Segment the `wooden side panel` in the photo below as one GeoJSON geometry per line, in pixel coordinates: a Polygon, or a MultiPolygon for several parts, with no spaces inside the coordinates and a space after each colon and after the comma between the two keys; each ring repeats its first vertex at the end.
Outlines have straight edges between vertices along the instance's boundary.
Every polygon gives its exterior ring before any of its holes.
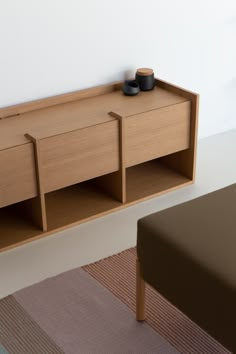
{"type": "Polygon", "coordinates": [[[40,147],[43,184],[45,193],[58,189],[106,174],[113,172],[118,171],[119,167],[119,134],[118,123],[115,119],[114,121],[109,122],[63,134],[40,140],[40,147]]]}
{"type": "Polygon", "coordinates": [[[192,96],[191,101],[191,113],[190,136],[190,144],[189,149],[175,153],[171,155],[163,157],[163,161],[168,167],[172,168],[181,173],[193,181],[195,181],[196,168],[197,146],[198,124],[199,99],[198,94],[192,96]]]}
{"type": "Polygon", "coordinates": [[[156,158],[182,150],[189,148],[190,140],[190,102],[188,101],[182,103],[147,112],[141,114],[126,118],[125,127],[125,140],[126,166],[128,167],[156,158]]]}
{"type": "Polygon", "coordinates": [[[156,84],[156,86],[161,88],[169,92],[171,92],[177,95],[179,95],[186,98],[186,99],[191,100],[195,98],[198,94],[194,92],[190,91],[178,86],[156,78],[155,80],[156,84]]]}
{"type": "Polygon", "coordinates": [[[25,200],[37,196],[37,188],[35,168],[33,143],[29,143],[21,146],[8,149],[0,151],[0,207],[2,207],[25,200]]]}

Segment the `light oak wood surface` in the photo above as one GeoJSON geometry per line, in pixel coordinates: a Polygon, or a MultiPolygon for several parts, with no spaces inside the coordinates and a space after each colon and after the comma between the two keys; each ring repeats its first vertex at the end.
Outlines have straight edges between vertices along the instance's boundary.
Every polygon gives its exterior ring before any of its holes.
{"type": "Polygon", "coordinates": [[[158,193],[162,193],[164,191],[169,191],[189,183],[191,180],[182,174],[178,173],[174,169],[167,167],[163,162],[162,158],[150,161],[127,168],[126,173],[127,197],[126,199],[127,203],[132,203],[138,200],[143,200],[148,199],[149,195],[154,195],[158,193]]]}
{"type": "Polygon", "coordinates": [[[159,79],[156,79],[156,84],[164,89],[166,89],[172,92],[183,96],[190,100],[191,104],[191,115],[190,138],[190,148],[186,150],[165,157],[164,160],[167,166],[173,168],[186,176],[195,182],[196,168],[197,148],[198,126],[199,102],[200,96],[196,93],[184,89],[159,79]]]}
{"type": "Polygon", "coordinates": [[[41,154],[43,181],[44,189],[46,193],[70,185],[119,170],[119,146],[118,123],[117,120],[67,133],[58,135],[41,140],[41,154]]]}
{"type": "Polygon", "coordinates": [[[124,139],[125,133],[124,135],[125,127],[125,118],[121,116],[114,112],[110,112],[109,114],[117,118],[119,126],[119,171],[112,173],[96,178],[95,183],[102,189],[122,203],[126,203],[126,179],[125,156],[125,146],[124,139]]]}
{"type": "MultiPolygon", "coordinates": [[[[127,201],[123,204],[110,196],[91,181],[81,183],[46,194],[45,198],[47,207],[47,217],[48,231],[44,232],[39,228],[29,219],[29,215],[25,214],[21,215],[17,204],[2,209],[0,213],[0,252],[4,251],[47,236],[74,226],[114,212],[135,204],[194,183],[191,180],[176,172],[166,167],[161,163],[157,159],[137,166],[131,167],[127,169],[127,201]]],[[[24,208],[21,202],[20,209],[24,208]]],[[[28,203],[28,201],[22,203],[28,203]]]]}
{"type": "Polygon", "coordinates": [[[18,204],[13,204],[0,210],[0,252],[7,250],[26,243],[38,238],[43,237],[45,233],[38,227],[37,223],[35,223],[28,208],[30,199],[26,201],[18,204]],[[25,208],[25,203],[27,205],[25,208]]]}
{"type": "Polygon", "coordinates": [[[197,124],[199,95],[168,83],[156,78],[156,86],[152,92],[142,92],[134,97],[124,96],[120,89],[122,83],[112,84],[6,108],[0,109],[0,158],[0,252],[93,219],[159,195],[193,183],[195,174],[197,135],[197,124]]]}
{"type": "Polygon", "coordinates": [[[10,117],[31,111],[34,111],[56,105],[75,101],[104,94],[112,92],[120,88],[120,83],[115,83],[111,84],[103,85],[97,87],[81,90],[64,94],[54,96],[46,98],[40,99],[11,106],[0,108],[0,119],[10,117]]]}
{"type": "Polygon", "coordinates": [[[34,150],[32,142],[22,146],[11,148],[6,150],[0,151],[0,208],[11,204],[19,202],[23,200],[35,197],[37,194],[37,188],[35,168],[34,159],[34,150]]]}
{"type": "Polygon", "coordinates": [[[127,118],[125,124],[125,140],[126,162],[127,167],[165,155],[188,148],[190,144],[190,101],[177,104],[160,109],[147,112],[127,118]]]}
{"type": "Polygon", "coordinates": [[[144,321],[145,319],[145,282],[143,278],[141,267],[139,260],[137,258],[136,263],[136,320],[140,321],[144,321]]]}
{"type": "Polygon", "coordinates": [[[24,135],[28,133],[41,139],[71,131],[106,122],[117,119],[108,114],[111,111],[119,113],[122,116],[128,116],[186,101],[187,99],[181,96],[156,86],[153,91],[147,92],[142,92],[138,95],[133,97],[124,96],[120,90],[98,96],[61,104],[38,110],[21,114],[10,118],[0,120],[0,150],[23,144],[28,142],[24,135]]]}
{"type": "Polygon", "coordinates": [[[42,228],[43,231],[47,231],[47,217],[46,212],[45,195],[42,172],[43,173],[42,169],[41,152],[41,141],[28,134],[24,135],[30,140],[33,142],[34,146],[35,168],[36,172],[37,188],[38,193],[37,197],[32,206],[32,210],[33,214],[35,214],[33,217],[36,221],[38,225],[42,228]]]}

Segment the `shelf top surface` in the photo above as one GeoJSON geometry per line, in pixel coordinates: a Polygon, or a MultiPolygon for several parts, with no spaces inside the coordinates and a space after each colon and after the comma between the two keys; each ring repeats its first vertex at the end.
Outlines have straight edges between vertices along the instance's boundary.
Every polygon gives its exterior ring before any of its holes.
{"type": "Polygon", "coordinates": [[[28,133],[36,138],[41,139],[79,129],[85,128],[94,125],[111,121],[117,119],[108,114],[112,111],[123,116],[129,116],[172,105],[186,101],[188,100],[184,97],[159,87],[155,87],[152,91],[146,92],[141,92],[136,96],[131,97],[123,95],[121,90],[116,91],[97,96],[74,101],[32,111],[4,119],[0,119],[0,150],[2,150],[24,144],[30,142],[24,135],[28,133]]]}

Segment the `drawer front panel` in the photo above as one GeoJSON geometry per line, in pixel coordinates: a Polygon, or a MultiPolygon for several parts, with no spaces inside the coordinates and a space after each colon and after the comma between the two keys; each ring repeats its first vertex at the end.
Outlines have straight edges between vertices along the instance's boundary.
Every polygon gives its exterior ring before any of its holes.
{"type": "Polygon", "coordinates": [[[126,167],[132,166],[156,158],[182,150],[189,148],[190,140],[190,120],[191,104],[189,101],[178,104],[147,112],[133,116],[127,117],[125,121],[125,155],[126,167]]]}
{"type": "Polygon", "coordinates": [[[118,140],[119,136],[118,125],[118,121],[115,120],[110,122],[93,126],[86,128],[44,139],[40,141],[41,162],[42,170],[44,191],[48,192],[62,188],[92,178],[119,170],[119,151],[118,140]]]}
{"type": "Polygon", "coordinates": [[[34,144],[30,143],[0,151],[0,207],[2,207],[15,203],[28,199],[32,198],[37,196],[37,187],[35,167],[34,150],[33,145],[34,144]]]}

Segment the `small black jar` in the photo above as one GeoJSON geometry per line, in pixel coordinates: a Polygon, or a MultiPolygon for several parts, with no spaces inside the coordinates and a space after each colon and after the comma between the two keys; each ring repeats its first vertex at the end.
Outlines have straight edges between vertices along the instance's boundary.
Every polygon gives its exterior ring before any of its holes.
{"type": "Polygon", "coordinates": [[[141,68],[137,70],[136,73],[135,79],[138,83],[141,91],[148,91],[153,89],[155,85],[154,73],[152,69],[146,68],[141,68]]]}
{"type": "Polygon", "coordinates": [[[138,83],[134,80],[126,80],[123,85],[123,93],[128,96],[132,96],[136,95],[140,92],[140,88],[138,83]]]}

